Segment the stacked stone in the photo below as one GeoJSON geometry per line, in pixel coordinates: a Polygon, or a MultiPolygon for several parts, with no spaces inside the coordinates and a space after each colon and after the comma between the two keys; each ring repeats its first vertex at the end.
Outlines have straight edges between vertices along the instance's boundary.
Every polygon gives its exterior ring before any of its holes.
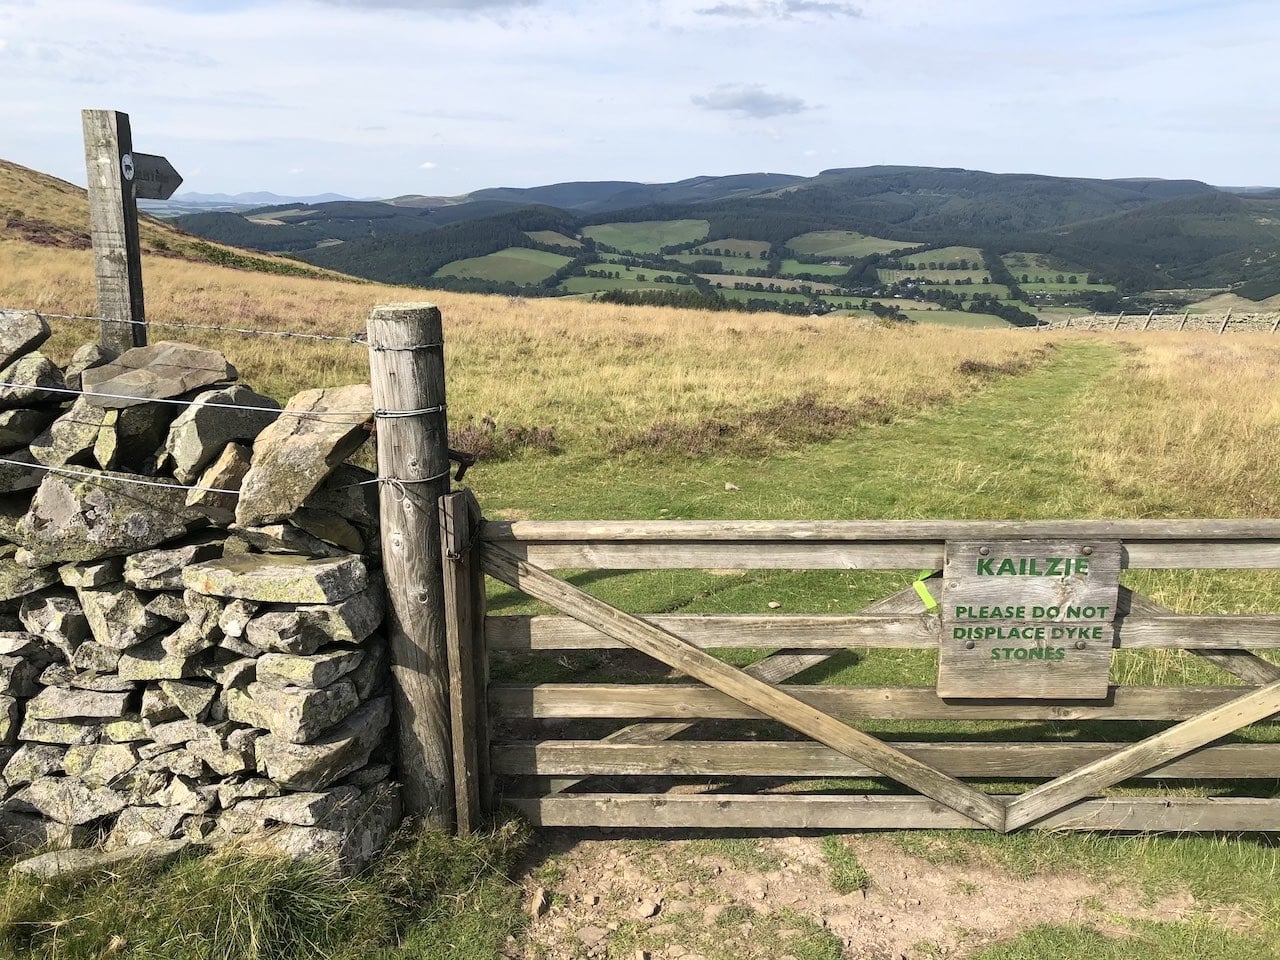
{"type": "Polygon", "coordinates": [[[260,842],[294,855],[323,854],[352,867],[375,851],[399,816],[386,739],[390,714],[385,645],[378,632],[383,616],[383,585],[377,570],[377,493],[369,472],[343,462],[368,438],[372,400],[368,386],[304,391],[284,408],[237,382],[236,370],[214,351],[167,341],[114,356],[95,346],[82,348],[64,369],[37,351],[50,332],[41,317],[0,311],[0,381],[21,386],[0,388],[0,457],[17,464],[0,464],[0,839],[11,849],[103,843],[109,850],[174,839],[260,842]]]}

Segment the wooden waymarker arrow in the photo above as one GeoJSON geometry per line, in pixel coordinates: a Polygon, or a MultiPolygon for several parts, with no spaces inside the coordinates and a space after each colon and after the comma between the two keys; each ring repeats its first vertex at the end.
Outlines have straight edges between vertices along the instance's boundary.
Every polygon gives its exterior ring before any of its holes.
{"type": "Polygon", "coordinates": [[[133,181],[136,199],[168,200],[184,181],[166,157],[134,152],[132,156],[133,168],[133,181]]]}
{"type": "Polygon", "coordinates": [[[981,824],[1002,831],[1005,820],[1004,804],[879,740],[817,710],[785,692],[711,656],[684,639],[611,606],[491,543],[485,543],[480,553],[484,572],[648,655],[763,714],[860,762],[981,824]]]}

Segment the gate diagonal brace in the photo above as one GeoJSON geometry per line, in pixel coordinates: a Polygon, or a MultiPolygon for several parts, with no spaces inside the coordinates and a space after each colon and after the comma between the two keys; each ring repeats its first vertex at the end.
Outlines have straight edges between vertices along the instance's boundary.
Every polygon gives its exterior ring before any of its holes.
{"type": "Polygon", "coordinates": [[[685,640],[605,603],[492,543],[484,543],[480,554],[484,572],[621,642],[680,671],[756,711],[799,732],[956,811],[980,825],[1004,832],[1006,815],[1005,804],[935,769],[762,681],[709,655],[685,640]]]}
{"type": "Polygon", "coordinates": [[[1042,819],[1115,784],[1153,769],[1252,723],[1258,722],[1280,712],[1280,680],[1232,700],[1214,709],[1136,743],[1026,792],[1009,803],[1004,833],[1042,819]]]}
{"type": "MultiPolygon", "coordinates": [[[[769,683],[780,683],[829,660],[843,651],[838,649],[827,651],[816,651],[808,649],[782,649],[755,663],[743,668],[745,673],[769,683]]],[[[697,721],[634,722],[603,738],[604,743],[656,743],[671,739],[695,727],[697,721]]],[[[859,614],[914,613],[921,600],[913,586],[876,601],[861,609],[859,614]]],[[[552,777],[549,781],[549,793],[564,793],[582,783],[587,777],[558,778],[552,777]]],[[[940,580],[941,574],[933,574],[934,578],[940,580]]]]}

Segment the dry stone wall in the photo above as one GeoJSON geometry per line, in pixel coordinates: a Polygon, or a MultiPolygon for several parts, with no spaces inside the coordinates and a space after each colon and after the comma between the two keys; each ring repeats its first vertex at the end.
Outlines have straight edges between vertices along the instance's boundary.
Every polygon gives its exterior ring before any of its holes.
{"type": "Polygon", "coordinates": [[[1228,321],[1226,332],[1240,332],[1269,333],[1273,331],[1280,316],[1274,313],[1232,314],[1192,314],[1184,317],[1183,313],[1167,314],[1157,314],[1149,318],[1147,313],[1137,313],[1123,316],[1111,315],[1085,315],[1072,317],[1068,320],[1055,321],[1047,326],[1056,329],[1111,331],[1206,331],[1217,333],[1221,331],[1224,321],[1228,321]]]}
{"type": "Polygon", "coordinates": [[[372,400],[368,385],[302,392],[284,407],[238,382],[236,369],[214,350],[166,341],[115,356],[96,345],[83,346],[64,367],[39,351],[51,332],[43,319],[31,313],[0,312],[0,384],[0,432],[0,567],[0,841],[10,854],[47,846],[122,850],[144,844],[243,842],[294,855],[320,855],[349,870],[369,859],[399,820],[399,795],[393,776],[386,648],[381,637],[385,595],[378,564],[377,488],[371,473],[345,461],[370,437],[372,400]]]}

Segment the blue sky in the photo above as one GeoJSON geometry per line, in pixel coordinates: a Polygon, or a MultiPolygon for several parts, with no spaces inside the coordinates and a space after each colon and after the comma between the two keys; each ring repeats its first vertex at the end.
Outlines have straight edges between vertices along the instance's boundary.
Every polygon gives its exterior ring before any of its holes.
{"type": "Polygon", "coordinates": [[[589,179],[662,180],[760,170],[808,174],[830,167],[898,163],[1103,177],[1186,177],[1233,185],[1280,182],[1280,3],[1260,2],[929,0],[593,0],[0,0],[0,157],[83,183],[78,110],[87,106],[129,111],[138,150],[168,155],[193,191],[341,192],[349,195],[456,194],[483,187],[589,179]]]}

